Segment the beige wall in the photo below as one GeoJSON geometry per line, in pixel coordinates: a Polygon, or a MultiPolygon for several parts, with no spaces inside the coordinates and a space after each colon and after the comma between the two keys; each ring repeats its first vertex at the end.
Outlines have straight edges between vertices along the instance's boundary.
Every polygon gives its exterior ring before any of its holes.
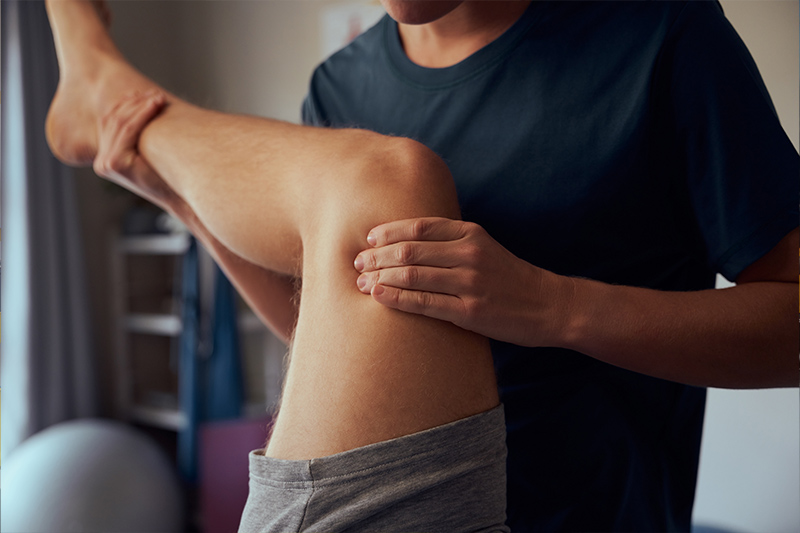
{"type": "Polygon", "coordinates": [[[727,17],[740,35],[753,56],[764,79],[777,110],[784,128],[797,150],[799,143],[800,131],[800,105],[798,85],[800,81],[800,64],[798,60],[798,42],[800,3],[792,0],[722,0],[722,5],[727,17]]]}
{"type": "Polygon", "coordinates": [[[290,0],[250,1],[231,1],[214,0],[199,2],[154,2],[122,1],[113,3],[116,21],[115,36],[124,52],[147,73],[181,95],[197,103],[225,111],[245,113],[298,122],[300,106],[313,68],[320,62],[319,15],[325,7],[338,4],[329,0],[304,1],[290,0]]]}

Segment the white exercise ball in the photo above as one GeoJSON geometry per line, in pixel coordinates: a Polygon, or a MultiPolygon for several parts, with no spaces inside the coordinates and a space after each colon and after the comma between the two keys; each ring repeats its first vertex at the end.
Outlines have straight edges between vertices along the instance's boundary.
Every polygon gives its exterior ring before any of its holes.
{"type": "Polygon", "coordinates": [[[54,425],[29,438],[13,450],[2,467],[2,512],[0,528],[7,533],[114,532],[148,533],[153,532],[178,533],[183,529],[183,505],[180,486],[170,462],[154,442],[140,432],[122,423],[92,419],[81,419],[54,425]]]}

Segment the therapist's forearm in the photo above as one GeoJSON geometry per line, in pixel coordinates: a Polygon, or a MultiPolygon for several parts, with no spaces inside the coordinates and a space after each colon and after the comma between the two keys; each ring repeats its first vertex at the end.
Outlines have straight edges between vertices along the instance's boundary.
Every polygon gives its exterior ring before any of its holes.
{"type": "Polygon", "coordinates": [[[798,365],[797,284],[777,281],[752,282],[726,289],[691,292],[666,292],[639,288],[609,285],[589,280],[573,279],[569,315],[562,333],[562,345],[614,365],[657,377],[694,385],[730,388],[753,388],[798,386],[799,376],[798,365]]]}
{"type": "Polygon", "coordinates": [[[194,235],[199,239],[259,319],[285,344],[290,344],[297,317],[297,302],[294,278],[258,266],[232,252],[213,235],[185,202],[180,202],[179,206],[173,205],[171,211],[183,221],[194,235]]]}

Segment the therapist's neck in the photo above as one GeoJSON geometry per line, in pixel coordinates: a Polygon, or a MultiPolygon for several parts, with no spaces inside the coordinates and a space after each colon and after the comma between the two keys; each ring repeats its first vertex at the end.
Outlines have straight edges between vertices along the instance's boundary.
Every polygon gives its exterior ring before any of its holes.
{"type": "Polygon", "coordinates": [[[417,25],[398,23],[400,38],[405,52],[411,61],[421,66],[431,68],[444,68],[457,64],[496,39],[517,21],[529,5],[531,1],[513,1],[491,0],[487,1],[465,1],[452,11],[430,23],[417,25]]]}

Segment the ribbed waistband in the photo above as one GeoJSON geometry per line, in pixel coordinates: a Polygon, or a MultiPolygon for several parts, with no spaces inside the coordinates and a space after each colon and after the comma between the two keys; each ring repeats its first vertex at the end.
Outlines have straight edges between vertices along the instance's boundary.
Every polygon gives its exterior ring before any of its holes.
{"type": "Polygon", "coordinates": [[[249,453],[250,479],[269,485],[290,489],[304,488],[312,483],[316,486],[349,481],[364,476],[390,472],[395,469],[408,469],[408,460],[419,460],[429,464],[440,462],[444,465],[459,459],[474,462],[476,467],[494,462],[506,454],[504,410],[502,404],[491,410],[440,426],[409,435],[372,444],[333,455],[309,460],[287,460],[263,456],[264,450],[255,450],[249,453]]]}

